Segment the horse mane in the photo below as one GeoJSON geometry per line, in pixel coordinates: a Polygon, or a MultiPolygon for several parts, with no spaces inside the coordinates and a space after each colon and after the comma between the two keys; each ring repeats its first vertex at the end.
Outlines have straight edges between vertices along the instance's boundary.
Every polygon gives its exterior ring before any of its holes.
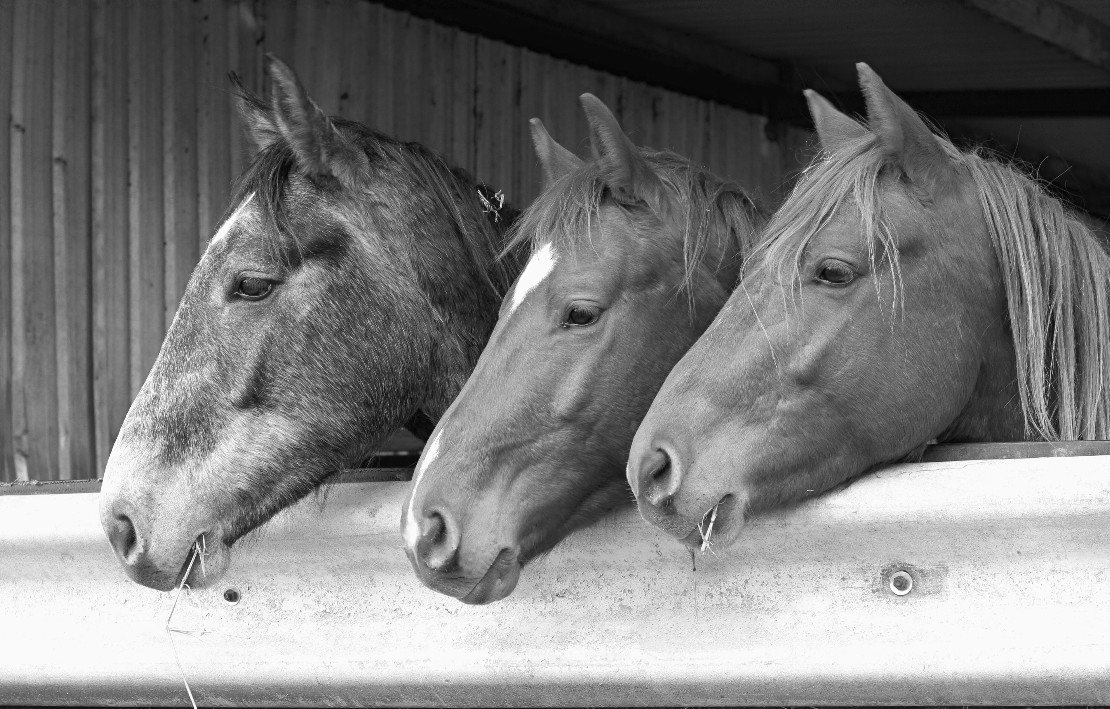
{"type": "MultiPolygon", "coordinates": [[[[493,194],[495,189],[476,181],[463,169],[451,166],[441,157],[420,143],[400,141],[372,130],[356,122],[333,118],[334,125],[363,150],[370,160],[371,174],[387,174],[400,177],[390,188],[409,187],[420,191],[422,197],[430,199],[439,215],[450,223],[467,252],[476,270],[499,300],[505,295],[519,271],[515,259],[503,257],[505,235],[521,212],[507,205],[493,211],[486,207],[480,194],[493,194]]],[[[287,141],[279,140],[259,152],[237,181],[231,202],[221,221],[226,220],[234,209],[251,193],[255,195],[266,232],[277,234],[297,249],[297,237],[289,227],[289,220],[282,206],[284,190],[298,166],[295,154],[287,141]]]]}
{"type": "Polygon", "coordinates": [[[1017,359],[1020,391],[1028,429],[1046,439],[1110,439],[1110,397],[1106,396],[1110,379],[1110,254],[1096,239],[1091,229],[1034,181],[1009,165],[971,155],[966,162],[973,176],[1002,271],[1017,359]]]}
{"type": "Polygon", "coordinates": [[[679,290],[689,293],[694,275],[715,235],[726,234],[742,254],[747,254],[754,245],[759,228],[765,220],[764,214],[739,185],[718,178],[707,170],[670,151],[641,148],[639,153],[663,184],[665,192],[643,202],[628,198],[608,187],[610,177],[598,160],[591,161],[552,184],[522,213],[509,236],[505,250],[514,251],[526,246],[533,249],[547,243],[572,249],[591,238],[591,226],[598,218],[602,204],[609,201],[630,216],[638,209],[646,207],[660,220],[677,204],[682,211],[684,276],[679,290]]]}
{"type": "MultiPolygon", "coordinates": [[[[1021,169],[993,157],[980,148],[962,151],[941,135],[936,138],[955,166],[972,178],[1000,268],[1006,299],[1027,438],[1050,439],[1110,439],[1110,274],[1110,252],[1086,223],[1021,169]]],[[[806,170],[790,198],[768,224],[763,256],[778,268],[793,267],[793,283],[800,285],[800,263],[807,245],[843,205],[854,202],[858,207],[873,267],[886,265],[894,277],[897,301],[900,286],[898,251],[891,224],[883,215],[879,183],[896,168],[871,136],[862,136],[833,153],[820,156],[806,170]]]]}

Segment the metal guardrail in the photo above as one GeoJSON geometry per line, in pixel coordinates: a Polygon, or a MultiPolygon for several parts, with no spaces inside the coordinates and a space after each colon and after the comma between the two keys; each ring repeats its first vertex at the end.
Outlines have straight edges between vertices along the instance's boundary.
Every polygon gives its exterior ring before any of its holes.
{"type": "MultiPolygon", "coordinates": [[[[979,443],[934,445],[926,448],[921,460],[928,462],[1011,459],[1110,455],[1110,441],[1061,441],[1057,442],[979,443]]],[[[420,451],[395,451],[378,457],[375,467],[348,469],[336,474],[330,483],[371,482],[398,482],[410,480],[420,451]]],[[[26,494],[57,494],[81,492],[99,492],[101,483],[99,479],[24,481],[0,484],[0,496],[26,494]]]]}
{"type": "Polygon", "coordinates": [[[472,608],[421,587],[410,572],[397,529],[405,483],[355,483],[332,486],[325,507],[309,498],[242,545],[223,585],[182,596],[173,625],[197,634],[175,636],[181,672],[164,628],[173,597],[126,582],[98,526],[96,494],[0,495],[0,704],[187,704],[181,671],[201,704],[313,706],[365,704],[554,705],[873,703],[1101,704],[1110,700],[1110,456],[923,463],[884,469],[832,494],[753,520],[734,550],[697,557],[696,572],[687,551],[625,510],[576,535],[527,569],[516,592],[504,602],[472,608]]]}

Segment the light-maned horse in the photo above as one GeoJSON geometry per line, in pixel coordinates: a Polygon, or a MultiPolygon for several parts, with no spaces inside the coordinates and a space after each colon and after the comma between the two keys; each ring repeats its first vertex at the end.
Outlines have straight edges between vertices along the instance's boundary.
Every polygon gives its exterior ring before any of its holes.
{"type": "Polygon", "coordinates": [[[668,371],[708,325],[736,283],[741,261],[764,217],[738,186],[721,180],[673,153],[636,147],[601,101],[586,93],[582,98],[595,158],[585,163],[554,142],[534,118],[533,136],[546,179],[543,193],[519,219],[514,241],[531,245],[532,256],[504,301],[497,325],[470,379],[434,431],[419,462],[410,499],[402,512],[402,531],[414,571],[427,586],[472,604],[501,600],[513,591],[524,564],[615,506],[632,500],[623,476],[628,450],[638,423],[668,371]]]}
{"type": "Polygon", "coordinates": [[[238,181],[229,210],[192,275],[158,357],[124,421],[107,466],[100,503],[102,524],[129,577],[159,590],[179,583],[194,545],[205,552],[185,581],[196,588],[216,582],[225,571],[234,541],[321,484],[330,474],[365,461],[382,439],[407,422],[438,419],[464,383],[495,323],[501,298],[520,269],[516,258],[498,259],[514,210],[491,208],[493,193],[419,144],[399,142],[357,123],[325,116],[286,65],[271,58],[272,104],[243,93],[239,110],[258,151],[238,181]]]}
{"type": "Polygon", "coordinates": [[[928,442],[974,442],[1109,438],[1110,427],[1110,255],[1097,237],[1038,183],[1011,165],[957,147],[931,129],[864,64],[857,65],[869,113],[866,126],[840,113],[816,93],[806,93],[824,151],[768,225],[766,239],[746,265],[742,283],[709,329],[670,373],[636,435],[629,462],[629,478],[644,518],[693,545],[710,536],[724,545],[736,540],[746,514],[820,493],[885,463],[917,458],[928,442]]]}

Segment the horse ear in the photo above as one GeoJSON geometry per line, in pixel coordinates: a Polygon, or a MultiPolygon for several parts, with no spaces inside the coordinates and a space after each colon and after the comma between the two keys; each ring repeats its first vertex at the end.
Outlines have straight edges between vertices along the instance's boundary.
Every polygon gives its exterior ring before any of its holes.
{"type": "Polygon", "coordinates": [[[944,185],[952,168],[951,162],[938,139],[912,108],[890,90],[866,63],[858,63],[857,68],[868,111],[868,122],[870,130],[877,136],[884,151],[893,160],[899,164],[911,182],[931,192],[944,185]]]}
{"type": "Polygon", "coordinates": [[[555,141],[547,131],[539,118],[531,118],[530,124],[533,143],[543,171],[543,188],[546,189],[557,180],[583,165],[583,161],[570,151],[555,141]]]}
{"type": "Polygon", "coordinates": [[[643,197],[657,186],[658,180],[651,168],[640,154],[638,149],[624,132],[609,108],[591,93],[581,94],[580,101],[589,123],[591,146],[595,157],[604,167],[603,173],[611,190],[633,197],[643,197]]]}
{"type": "Polygon", "coordinates": [[[368,168],[368,159],[364,151],[341,134],[319,106],[309,98],[298,78],[291,68],[275,56],[267,54],[272,82],[272,116],[281,135],[289,144],[303,169],[316,181],[334,177],[345,187],[353,187],[368,168]]]}
{"type": "Polygon", "coordinates": [[[807,88],[804,93],[823,152],[833,152],[847,144],[870,134],[869,130],[863,125],[840,111],[821,95],[807,88]]]}
{"type": "Polygon", "coordinates": [[[229,72],[228,76],[233,86],[237,108],[247,130],[247,135],[255,146],[256,152],[260,152],[282,137],[269,109],[263,101],[244,87],[238,75],[234,72],[229,72]]]}

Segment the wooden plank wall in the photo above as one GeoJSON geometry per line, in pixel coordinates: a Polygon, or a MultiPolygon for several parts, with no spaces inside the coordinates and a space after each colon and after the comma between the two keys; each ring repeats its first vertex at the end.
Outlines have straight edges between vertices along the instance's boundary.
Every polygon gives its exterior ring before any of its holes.
{"type": "Polygon", "coordinates": [[[0,143],[0,473],[0,480],[98,477],[127,408],[149,370],[194,265],[225,206],[231,182],[248,157],[225,75],[234,69],[255,92],[265,89],[264,54],[272,51],[293,65],[320,106],[404,139],[422,141],[502,190],[517,204],[527,204],[538,189],[538,169],[527,130],[527,118],[540,116],[557,139],[583,154],[588,150],[586,127],[576,96],[590,90],[611,106],[638,143],[676,150],[735,180],[773,204],[783,181],[803,160],[805,133],[780,128],[778,140],[767,140],[764,119],[433,23],[362,0],[65,0],[0,0],[0,115],[7,116],[7,135],[0,143]]]}

